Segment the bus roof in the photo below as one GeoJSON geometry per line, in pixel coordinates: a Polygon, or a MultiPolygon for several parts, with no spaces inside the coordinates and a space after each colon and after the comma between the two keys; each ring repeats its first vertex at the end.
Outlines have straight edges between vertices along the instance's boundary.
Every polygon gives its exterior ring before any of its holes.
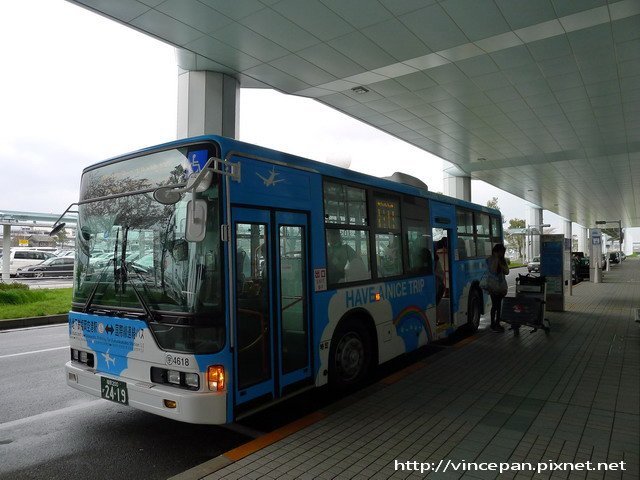
{"type": "Polygon", "coordinates": [[[287,166],[313,172],[345,181],[365,184],[373,187],[442,201],[451,204],[483,211],[495,215],[500,215],[500,211],[495,209],[441,194],[403,183],[381,178],[287,153],[225,137],[214,135],[202,135],[173,141],[145,148],[119,156],[111,158],[85,168],[83,173],[100,167],[109,164],[158,151],[186,146],[192,144],[211,142],[217,143],[226,156],[234,153],[250,155],[265,161],[283,164],[287,166]]]}

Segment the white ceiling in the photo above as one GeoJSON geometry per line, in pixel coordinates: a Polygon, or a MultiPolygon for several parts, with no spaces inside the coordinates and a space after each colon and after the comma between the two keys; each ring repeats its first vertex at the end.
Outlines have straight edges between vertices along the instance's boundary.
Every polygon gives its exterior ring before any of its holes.
{"type": "Polygon", "coordinates": [[[412,0],[71,0],[79,4],[178,47],[178,57],[181,68],[224,72],[239,78],[242,87],[270,87],[291,94],[313,98],[443,158],[473,178],[480,179],[585,226],[593,226],[596,220],[622,220],[623,226],[640,226],[640,0],[412,0]],[[356,94],[352,89],[363,85],[369,92],[356,94]]]}

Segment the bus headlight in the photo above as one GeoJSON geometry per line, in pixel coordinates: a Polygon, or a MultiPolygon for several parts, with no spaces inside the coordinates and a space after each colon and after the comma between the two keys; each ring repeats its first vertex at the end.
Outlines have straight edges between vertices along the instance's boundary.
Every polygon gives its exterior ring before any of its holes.
{"type": "Polygon", "coordinates": [[[168,370],[167,375],[167,381],[172,384],[179,385],[180,385],[180,372],[172,370],[168,370]]]}
{"type": "Polygon", "coordinates": [[[195,389],[199,388],[199,375],[196,373],[186,373],[185,376],[185,384],[190,387],[197,388],[195,389]]]}
{"type": "Polygon", "coordinates": [[[224,367],[221,365],[214,365],[208,367],[207,372],[207,379],[209,390],[214,391],[220,391],[224,390],[225,386],[225,376],[224,367]]]}
{"type": "Polygon", "coordinates": [[[200,374],[197,372],[184,372],[156,367],[151,367],[150,378],[153,383],[166,384],[191,390],[199,390],[200,382],[200,374]]]}
{"type": "Polygon", "coordinates": [[[78,350],[71,347],[71,357],[72,361],[79,362],[93,368],[94,366],[94,355],[85,351],[78,350]]]}

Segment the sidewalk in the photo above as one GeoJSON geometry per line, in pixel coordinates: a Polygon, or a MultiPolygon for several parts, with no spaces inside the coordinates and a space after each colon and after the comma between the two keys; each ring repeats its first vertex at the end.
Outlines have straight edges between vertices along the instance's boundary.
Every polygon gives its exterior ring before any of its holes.
{"type": "Polygon", "coordinates": [[[483,333],[444,355],[438,354],[364,390],[348,405],[319,414],[308,425],[272,444],[249,454],[239,454],[239,449],[211,461],[208,476],[206,465],[177,477],[216,479],[262,478],[345,479],[392,478],[481,479],[498,477],[497,471],[453,470],[456,462],[516,462],[545,463],[548,469],[561,462],[610,462],[624,462],[625,471],[547,471],[543,473],[509,471],[498,476],[505,479],[554,478],[607,478],[638,479],[640,443],[640,323],[635,322],[636,308],[640,308],[640,260],[630,258],[607,273],[603,284],[582,283],[575,287],[564,312],[546,312],[552,326],[549,334],[522,329],[519,338],[508,331],[503,334],[483,333]],[[416,472],[407,462],[432,462],[431,468],[441,467],[438,473],[416,472]]]}

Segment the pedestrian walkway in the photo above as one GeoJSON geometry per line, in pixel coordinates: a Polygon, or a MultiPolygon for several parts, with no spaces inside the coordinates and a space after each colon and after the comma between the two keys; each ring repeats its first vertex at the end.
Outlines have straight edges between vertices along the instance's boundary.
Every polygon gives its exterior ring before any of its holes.
{"type": "Polygon", "coordinates": [[[201,469],[201,478],[212,479],[268,478],[373,479],[401,478],[472,479],[504,478],[639,479],[640,425],[640,323],[635,323],[636,309],[640,308],[640,260],[631,258],[606,273],[602,284],[582,283],[574,288],[565,313],[546,312],[551,324],[551,334],[522,328],[520,336],[485,332],[431,357],[358,393],[354,399],[309,418],[308,425],[276,442],[245,456],[236,451],[211,463],[227,466],[210,474],[201,469]],[[546,469],[540,473],[514,470],[526,462],[546,469]],[[510,464],[504,473],[486,470],[502,462],[510,464]],[[598,466],[598,462],[607,462],[610,471],[585,471],[598,466]]]}

